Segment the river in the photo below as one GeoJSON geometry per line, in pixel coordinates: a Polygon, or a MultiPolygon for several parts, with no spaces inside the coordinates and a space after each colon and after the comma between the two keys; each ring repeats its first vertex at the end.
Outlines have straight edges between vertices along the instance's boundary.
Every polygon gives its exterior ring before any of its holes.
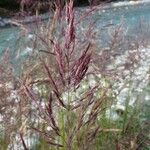
{"type": "MultiPolygon", "coordinates": [[[[116,26],[122,22],[124,26],[127,33],[126,34],[131,38],[136,38],[140,33],[140,28],[139,30],[137,29],[141,22],[148,25],[150,24],[150,3],[139,3],[141,4],[115,6],[98,9],[94,11],[92,15],[86,19],[85,18],[85,22],[89,22],[89,18],[91,22],[95,22],[95,29],[97,33],[97,38],[98,44],[105,46],[107,46],[107,44],[109,40],[108,32],[115,26],[116,26]]],[[[18,47],[18,39],[20,39],[19,28],[17,27],[9,27],[5,28],[0,28],[0,55],[6,48],[10,48],[12,52],[16,51],[18,47]]],[[[76,8],[77,12],[81,12],[79,14],[83,12],[88,8],[84,7],[82,8],[76,8]]],[[[147,31],[144,33],[147,38],[150,37],[150,32],[147,31]]],[[[86,24],[82,25],[85,26],[85,25],[86,24]]]]}

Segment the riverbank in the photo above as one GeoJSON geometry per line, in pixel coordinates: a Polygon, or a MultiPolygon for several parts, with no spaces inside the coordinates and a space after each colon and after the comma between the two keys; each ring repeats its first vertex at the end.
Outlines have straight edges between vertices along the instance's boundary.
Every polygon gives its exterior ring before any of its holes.
{"type": "Polygon", "coordinates": [[[13,16],[12,14],[14,13],[10,10],[3,8],[0,7],[0,17],[6,18],[9,17],[9,18],[13,16]]]}

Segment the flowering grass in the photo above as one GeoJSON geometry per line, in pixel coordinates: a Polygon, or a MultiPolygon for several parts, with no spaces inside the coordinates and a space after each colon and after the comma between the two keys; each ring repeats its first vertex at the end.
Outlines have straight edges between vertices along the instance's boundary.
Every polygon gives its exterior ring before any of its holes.
{"type": "MultiPolygon", "coordinates": [[[[38,22],[37,27],[38,29],[34,31],[31,41],[32,49],[33,53],[26,59],[21,68],[20,74],[14,76],[15,70],[11,65],[7,51],[1,61],[7,65],[0,65],[1,76],[0,85],[0,95],[1,99],[0,103],[1,117],[2,115],[1,124],[2,132],[1,149],[22,149],[26,150],[31,149],[38,150],[90,150],[92,149],[97,150],[101,149],[106,150],[112,149],[116,150],[135,149],[148,147],[147,136],[144,132],[145,128],[145,121],[141,123],[141,118],[145,94],[143,89],[149,85],[147,84],[142,85],[140,73],[137,82],[132,82],[142,63],[145,56],[138,48],[134,51],[126,52],[120,56],[116,55],[115,51],[120,46],[118,42],[120,38],[120,25],[115,31],[110,42],[109,50],[104,50],[98,53],[95,46],[92,41],[81,40],[77,34],[78,23],[86,16],[84,15],[76,19],[72,1],[67,3],[65,8],[63,9],[56,5],[56,9],[52,20],[45,24],[38,22]],[[136,92],[138,85],[141,91],[136,92]],[[145,140],[141,141],[142,136],[145,140]],[[125,104],[120,104],[122,102],[125,104]]],[[[89,40],[94,33],[92,32],[90,24],[87,33],[89,40]]],[[[149,70],[146,69],[145,76],[145,82],[149,82],[149,70]]]]}

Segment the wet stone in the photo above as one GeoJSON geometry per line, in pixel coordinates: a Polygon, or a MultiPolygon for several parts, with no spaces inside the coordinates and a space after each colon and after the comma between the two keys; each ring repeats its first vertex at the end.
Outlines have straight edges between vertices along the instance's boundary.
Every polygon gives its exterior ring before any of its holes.
{"type": "Polygon", "coordinates": [[[0,27],[5,27],[6,24],[2,21],[0,19],[0,27]]]}

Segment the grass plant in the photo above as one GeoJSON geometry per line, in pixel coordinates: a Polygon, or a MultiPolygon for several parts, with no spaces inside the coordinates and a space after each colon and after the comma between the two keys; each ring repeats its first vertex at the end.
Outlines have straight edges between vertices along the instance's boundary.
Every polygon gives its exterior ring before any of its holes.
{"type": "MultiPolygon", "coordinates": [[[[77,36],[77,31],[79,23],[78,19],[82,21],[86,14],[76,19],[72,1],[66,4],[64,9],[57,5],[52,19],[48,23],[42,24],[38,22],[36,31],[35,29],[31,40],[32,50],[32,54],[26,58],[26,61],[22,65],[20,73],[14,76],[15,70],[9,61],[9,53],[7,50],[1,61],[6,63],[0,66],[1,77],[0,78],[0,117],[2,132],[5,136],[1,136],[0,143],[0,149],[6,149],[43,150],[130,150],[143,149],[148,146],[149,142],[139,141],[141,135],[147,139],[140,118],[143,107],[144,92],[140,92],[135,97],[134,105],[129,105],[136,90],[131,81],[132,77],[140,59],[138,48],[134,54],[137,57],[133,57],[133,53],[129,53],[126,57],[126,61],[121,64],[115,63],[119,56],[115,54],[119,44],[121,26],[117,27],[110,43],[109,50],[104,50],[99,53],[96,49],[96,47],[91,40],[86,41],[77,36]],[[117,107],[119,101],[118,97],[128,88],[125,96],[124,107],[117,107]],[[114,64],[116,68],[108,69],[110,64],[114,64]],[[125,71],[129,71],[129,77],[125,75],[125,71]],[[123,70],[119,69],[123,66],[123,70]],[[122,85],[121,81],[125,81],[122,85]],[[6,136],[8,142],[6,144],[6,136]]],[[[88,37],[89,39],[93,36],[91,31],[88,37]]],[[[90,29],[86,30],[89,34],[90,29]]]]}

